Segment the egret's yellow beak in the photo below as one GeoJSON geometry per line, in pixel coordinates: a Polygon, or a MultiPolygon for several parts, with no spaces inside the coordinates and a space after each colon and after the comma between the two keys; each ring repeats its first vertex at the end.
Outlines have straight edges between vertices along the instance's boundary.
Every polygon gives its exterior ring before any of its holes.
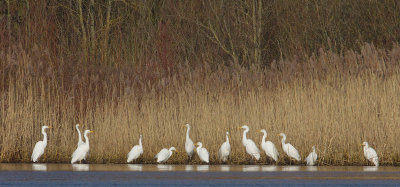
{"type": "Polygon", "coordinates": [[[91,133],[93,133],[93,131],[88,131],[91,133]]]}
{"type": "Polygon", "coordinates": [[[360,144],[360,146],[363,146],[365,144],[360,144]]]}
{"type": "Polygon", "coordinates": [[[52,128],[50,125],[48,128],[52,128]]]}
{"type": "Polygon", "coordinates": [[[259,130],[260,133],[263,133],[261,132],[263,131],[259,130]]]}

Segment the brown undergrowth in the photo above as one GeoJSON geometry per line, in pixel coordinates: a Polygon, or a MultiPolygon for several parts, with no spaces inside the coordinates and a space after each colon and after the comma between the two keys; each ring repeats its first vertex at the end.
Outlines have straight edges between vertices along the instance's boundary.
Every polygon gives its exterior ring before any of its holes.
{"type": "MultiPolygon", "coordinates": [[[[273,62],[270,67],[249,66],[245,67],[236,64],[213,66],[206,62],[198,66],[178,65],[171,69],[166,70],[156,65],[139,67],[82,66],[78,64],[69,64],[61,59],[56,63],[48,63],[54,60],[43,50],[37,48],[27,51],[17,46],[8,52],[2,52],[0,58],[1,75],[0,90],[0,162],[29,162],[31,152],[35,143],[43,138],[39,130],[42,125],[54,126],[48,132],[48,145],[41,161],[46,162],[69,162],[77,142],[76,123],[81,124],[81,130],[88,129],[95,131],[90,137],[90,154],[87,160],[91,163],[124,163],[130,149],[137,143],[139,135],[143,135],[144,153],[137,162],[144,163],[155,163],[153,157],[161,148],[175,146],[180,152],[172,156],[169,163],[179,164],[186,163],[186,156],[184,152],[185,130],[182,125],[189,122],[192,126],[191,136],[194,142],[201,141],[209,151],[211,163],[218,163],[217,152],[225,137],[225,132],[229,130],[231,137],[232,153],[229,163],[236,164],[251,163],[241,143],[242,133],[237,127],[245,124],[250,127],[249,137],[259,144],[262,134],[257,131],[263,128],[268,131],[267,139],[274,142],[281,154],[279,164],[287,164],[277,133],[284,132],[288,137],[287,141],[297,148],[304,159],[311,150],[312,145],[316,145],[320,165],[357,165],[366,164],[360,144],[365,140],[376,149],[383,165],[399,165],[399,146],[397,140],[400,134],[398,121],[400,117],[400,76],[399,71],[400,47],[395,44],[391,50],[376,49],[373,45],[365,44],[359,53],[350,51],[341,54],[320,50],[318,54],[305,58],[295,58],[273,62]]],[[[264,154],[258,163],[269,163],[264,154]]],[[[197,156],[192,163],[199,163],[197,156]]]]}

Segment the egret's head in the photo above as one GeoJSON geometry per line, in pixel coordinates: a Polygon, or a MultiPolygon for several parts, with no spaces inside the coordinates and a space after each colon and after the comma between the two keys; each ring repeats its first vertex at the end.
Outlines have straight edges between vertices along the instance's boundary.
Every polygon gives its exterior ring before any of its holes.
{"type": "Polygon", "coordinates": [[[42,129],[52,128],[51,127],[47,126],[42,126],[42,129]]]}
{"type": "Polygon", "coordinates": [[[184,125],[186,128],[190,128],[190,123],[189,125],[188,123],[184,125]]]}
{"type": "Polygon", "coordinates": [[[368,146],[368,142],[364,142],[360,145],[364,146],[368,146]]]}
{"type": "Polygon", "coordinates": [[[168,150],[177,152],[176,148],[174,147],[172,147],[168,150]]]}
{"type": "Polygon", "coordinates": [[[229,135],[229,132],[227,130],[226,135],[229,135]]]}
{"type": "Polygon", "coordinates": [[[140,140],[142,137],[142,135],[140,135],[140,140]]]}
{"type": "Polygon", "coordinates": [[[79,124],[76,124],[76,128],[80,127],[79,126],[79,124]]]}
{"type": "Polygon", "coordinates": [[[315,152],[315,146],[312,146],[312,148],[315,152]]]}
{"type": "Polygon", "coordinates": [[[267,133],[265,129],[263,129],[258,132],[260,132],[266,134],[267,133]]]}
{"type": "Polygon", "coordinates": [[[90,130],[85,130],[84,133],[86,134],[94,132],[90,130]]]}
{"type": "Polygon", "coordinates": [[[242,129],[249,130],[249,127],[246,125],[244,125],[240,127],[242,129]]]}
{"type": "Polygon", "coordinates": [[[194,145],[201,147],[202,147],[202,143],[200,142],[198,142],[194,145]]]}
{"type": "Polygon", "coordinates": [[[278,135],[284,137],[285,137],[287,136],[283,133],[279,133],[278,135]]]}

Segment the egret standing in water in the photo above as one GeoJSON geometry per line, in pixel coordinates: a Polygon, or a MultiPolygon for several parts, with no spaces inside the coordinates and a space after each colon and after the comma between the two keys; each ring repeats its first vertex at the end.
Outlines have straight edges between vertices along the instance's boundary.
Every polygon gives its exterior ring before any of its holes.
{"type": "Polygon", "coordinates": [[[189,134],[191,128],[190,124],[186,124],[185,126],[187,129],[186,135],[185,150],[187,152],[189,159],[190,160],[191,160],[194,152],[195,147],[193,141],[190,139],[189,134]]]}
{"type": "Polygon", "coordinates": [[[287,136],[283,133],[278,134],[281,136],[282,136],[282,148],[287,155],[288,155],[290,159],[291,158],[295,159],[296,161],[300,161],[301,159],[301,158],[297,150],[298,149],[296,149],[289,143],[285,143],[286,137],[287,136]]]}
{"type": "Polygon", "coordinates": [[[221,146],[219,150],[219,157],[222,162],[226,162],[230,154],[231,148],[229,141],[229,133],[227,130],[226,135],[226,140],[221,146]]]}
{"type": "Polygon", "coordinates": [[[375,150],[371,147],[369,147],[368,142],[363,142],[362,146],[364,146],[363,149],[365,158],[371,162],[376,166],[379,166],[379,159],[377,154],[375,150]]]}
{"type": "Polygon", "coordinates": [[[44,153],[44,151],[47,145],[47,134],[44,130],[51,127],[46,126],[42,126],[41,131],[41,132],[43,135],[43,141],[38,141],[35,145],[31,156],[31,160],[34,162],[37,162],[41,155],[42,156],[44,153]]]}
{"type": "Polygon", "coordinates": [[[246,152],[256,159],[257,160],[261,159],[260,158],[260,152],[258,148],[255,143],[251,139],[247,139],[247,136],[246,136],[249,130],[249,127],[246,125],[243,126],[239,128],[245,129],[245,131],[243,133],[242,143],[245,147],[246,148],[246,152]]]}
{"type": "Polygon", "coordinates": [[[268,132],[264,129],[260,130],[260,132],[264,134],[262,138],[261,144],[261,148],[265,151],[266,155],[272,159],[276,162],[278,161],[279,152],[278,151],[274,144],[270,141],[266,141],[267,133],[268,132]]]}
{"type": "Polygon", "coordinates": [[[196,148],[197,155],[199,156],[200,160],[204,162],[209,163],[209,154],[207,150],[207,149],[202,147],[202,143],[200,142],[199,142],[195,144],[199,147],[196,148]]]}
{"type": "Polygon", "coordinates": [[[82,141],[81,133],[79,129],[79,124],[75,124],[77,125],[75,126],[78,133],[79,138],[78,136],[78,142],[77,147],[78,147],[83,144],[84,144],[83,139],[82,141]]]}
{"type": "Polygon", "coordinates": [[[175,151],[176,151],[175,147],[171,147],[170,149],[163,148],[155,157],[156,158],[158,163],[162,163],[166,162],[172,155],[174,150],[175,151]]]}
{"type": "Polygon", "coordinates": [[[314,166],[317,160],[317,155],[315,151],[315,146],[312,146],[313,151],[309,154],[306,158],[307,165],[312,166],[314,166]]]}
{"type": "Polygon", "coordinates": [[[80,145],[74,152],[72,155],[72,157],[71,164],[72,164],[79,161],[79,162],[86,158],[86,156],[89,151],[89,138],[87,136],[88,133],[92,133],[94,131],[87,130],[86,129],[84,133],[85,143],[80,145]]]}
{"type": "Polygon", "coordinates": [[[142,153],[143,155],[142,139],[142,135],[140,135],[139,141],[139,145],[135,145],[128,154],[128,158],[127,161],[128,163],[132,161],[137,159],[142,153]]]}

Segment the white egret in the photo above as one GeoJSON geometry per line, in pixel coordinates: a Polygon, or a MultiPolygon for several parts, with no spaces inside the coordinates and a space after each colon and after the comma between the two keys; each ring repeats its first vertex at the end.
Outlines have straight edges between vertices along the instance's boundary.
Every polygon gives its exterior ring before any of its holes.
{"type": "Polygon", "coordinates": [[[287,136],[283,133],[278,134],[281,136],[282,136],[282,148],[287,155],[291,158],[295,159],[296,161],[300,161],[301,159],[301,158],[297,150],[289,143],[285,143],[286,137],[287,136]]]}
{"type": "Polygon", "coordinates": [[[219,157],[222,162],[226,162],[230,154],[231,148],[229,141],[229,132],[226,132],[226,140],[221,146],[219,150],[219,157]]]}
{"type": "Polygon", "coordinates": [[[172,147],[169,149],[164,148],[154,157],[157,158],[157,162],[160,163],[166,162],[172,155],[173,151],[176,151],[175,147],[172,147]]]}
{"type": "Polygon", "coordinates": [[[187,129],[186,135],[185,150],[187,153],[190,161],[192,157],[194,152],[195,147],[193,142],[190,138],[189,136],[189,132],[191,128],[190,124],[186,124],[185,126],[187,129]]]}
{"type": "Polygon", "coordinates": [[[128,158],[127,161],[128,163],[132,161],[137,159],[142,153],[143,155],[142,139],[142,135],[140,135],[139,141],[139,145],[135,145],[128,154],[128,158]]]}
{"type": "Polygon", "coordinates": [[[89,140],[87,136],[88,133],[92,133],[94,131],[87,130],[86,129],[84,133],[85,143],[79,146],[78,147],[74,152],[72,155],[72,157],[71,164],[72,164],[79,161],[79,162],[86,158],[86,156],[89,151],[89,140]]]}
{"type": "Polygon", "coordinates": [[[79,138],[78,139],[77,147],[78,147],[83,144],[84,144],[83,139],[82,141],[81,133],[79,129],[79,124],[75,124],[77,125],[75,126],[78,133],[79,138]]]}
{"type": "Polygon", "coordinates": [[[257,160],[261,159],[260,158],[260,152],[258,148],[255,143],[251,139],[247,139],[246,135],[249,130],[249,127],[246,125],[243,126],[239,128],[242,128],[246,130],[243,133],[243,135],[242,142],[246,149],[246,152],[252,156],[257,160]]]}
{"type": "Polygon", "coordinates": [[[274,144],[270,141],[266,141],[267,133],[268,132],[264,129],[260,130],[260,132],[264,134],[262,138],[261,144],[261,148],[265,151],[266,155],[272,159],[276,162],[278,161],[279,153],[277,149],[274,144]]]}
{"type": "Polygon", "coordinates": [[[317,156],[316,152],[315,151],[315,146],[312,146],[313,151],[309,154],[306,158],[307,165],[312,166],[314,166],[316,162],[318,157],[317,156]]]}
{"type": "Polygon", "coordinates": [[[42,156],[44,153],[44,151],[47,145],[47,134],[44,130],[51,127],[46,126],[42,126],[41,131],[41,132],[43,135],[43,141],[38,141],[35,145],[31,156],[31,160],[34,162],[37,162],[41,155],[42,156]]]}
{"type": "Polygon", "coordinates": [[[203,143],[199,142],[195,144],[199,147],[196,148],[197,155],[199,156],[200,160],[204,162],[209,163],[209,153],[206,148],[204,148],[203,149],[202,144],[203,143]]]}
{"type": "Polygon", "coordinates": [[[375,150],[371,147],[369,147],[368,142],[363,142],[362,146],[364,146],[363,149],[365,158],[371,162],[376,166],[379,166],[379,159],[377,154],[375,150]]]}

